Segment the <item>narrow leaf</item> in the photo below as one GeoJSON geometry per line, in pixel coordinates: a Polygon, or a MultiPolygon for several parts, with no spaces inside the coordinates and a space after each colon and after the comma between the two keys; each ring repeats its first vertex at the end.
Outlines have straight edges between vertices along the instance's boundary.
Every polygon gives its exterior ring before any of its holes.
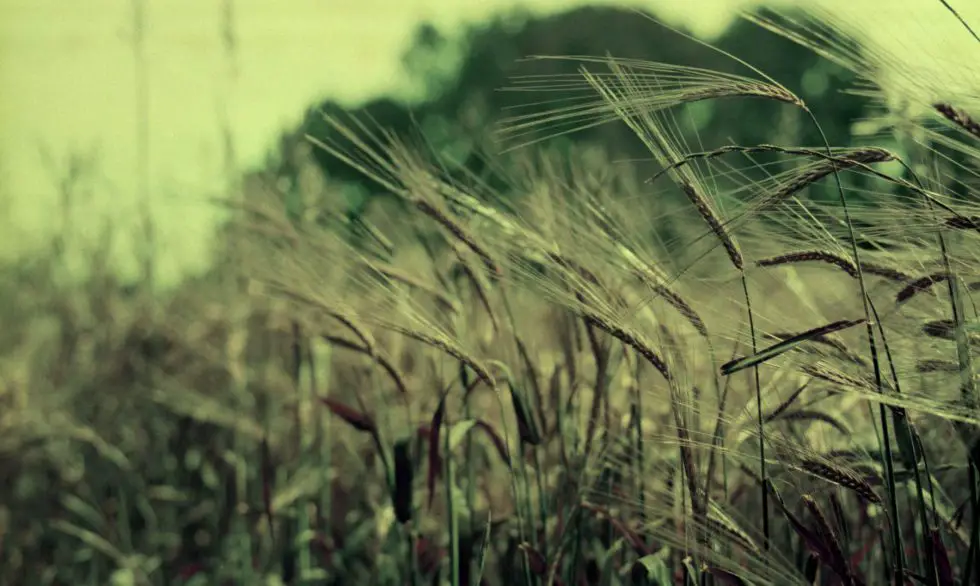
{"type": "Polygon", "coordinates": [[[951,564],[948,553],[942,541],[941,535],[937,529],[930,530],[930,539],[936,566],[939,581],[938,586],[954,586],[955,583],[951,564]]]}
{"type": "Polygon", "coordinates": [[[709,567],[708,572],[717,579],[717,583],[729,586],[748,586],[748,583],[738,576],[727,570],[715,567],[709,567]]]}
{"type": "Polygon", "coordinates": [[[657,553],[643,556],[636,560],[631,569],[631,578],[634,584],[655,586],[668,586],[673,583],[671,574],[664,560],[665,553],[663,550],[657,553]]]}
{"type": "Polygon", "coordinates": [[[394,445],[394,482],[392,500],[396,518],[400,523],[404,524],[412,520],[413,506],[413,493],[414,469],[410,446],[410,439],[402,439],[394,445]]]}
{"type": "Polygon", "coordinates": [[[458,421],[450,427],[448,440],[450,451],[454,451],[460,444],[465,436],[473,427],[477,425],[477,421],[473,419],[465,419],[467,420],[458,421]]]}
{"type": "Polygon", "coordinates": [[[542,554],[529,543],[523,542],[518,547],[527,557],[530,570],[535,576],[544,576],[548,570],[548,565],[546,560],[542,554]]]}
{"type": "Polygon", "coordinates": [[[445,402],[446,396],[444,394],[440,401],[436,411],[434,414],[428,429],[428,452],[429,456],[428,461],[427,487],[428,493],[428,507],[432,508],[436,480],[442,467],[441,460],[439,453],[439,438],[446,407],[445,402]]]}
{"type": "Polygon", "coordinates": [[[493,428],[489,423],[481,420],[476,420],[476,427],[483,431],[494,445],[494,446],[502,460],[510,467],[511,462],[506,444],[504,440],[493,428]]]}
{"type": "Polygon", "coordinates": [[[531,411],[521,394],[513,384],[508,381],[508,383],[517,421],[520,440],[523,444],[528,445],[536,446],[541,444],[542,439],[531,411]]]}
{"type": "Polygon", "coordinates": [[[805,342],[864,323],[865,318],[853,320],[841,320],[803,332],[772,345],[755,354],[730,361],[721,367],[721,373],[727,376],[770,360],[796,347],[805,342]]]}
{"type": "Polygon", "coordinates": [[[334,414],[339,417],[355,429],[363,432],[370,433],[373,435],[377,433],[377,427],[372,417],[338,401],[327,397],[320,397],[319,400],[334,414]]]}
{"type": "Polygon", "coordinates": [[[271,458],[271,453],[267,437],[263,437],[261,444],[261,471],[262,497],[265,515],[268,523],[269,534],[274,540],[273,506],[272,501],[273,485],[275,473],[271,458]]]}
{"type": "Polygon", "coordinates": [[[892,418],[895,429],[895,433],[901,458],[905,466],[910,469],[914,469],[922,462],[923,456],[923,447],[920,438],[908,419],[907,411],[903,408],[896,407],[891,409],[892,418]]]}

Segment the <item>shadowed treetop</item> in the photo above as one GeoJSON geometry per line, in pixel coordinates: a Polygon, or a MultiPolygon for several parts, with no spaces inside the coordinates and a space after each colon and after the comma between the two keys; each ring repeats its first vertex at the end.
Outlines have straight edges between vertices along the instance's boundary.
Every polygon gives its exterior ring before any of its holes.
{"type": "MultiPolygon", "coordinates": [[[[323,138],[329,131],[323,120],[323,113],[352,115],[400,136],[418,135],[419,130],[432,147],[478,173],[486,171],[479,155],[480,145],[494,145],[494,123],[506,117],[550,107],[534,104],[560,95],[500,90],[513,86],[515,76],[575,74],[580,64],[554,60],[518,62],[525,57],[536,55],[610,56],[681,65],[754,76],[733,59],[690,40],[638,13],[621,9],[589,7],[540,18],[511,14],[465,30],[459,42],[451,40],[430,25],[421,26],[403,61],[411,76],[426,88],[427,96],[413,103],[384,95],[352,109],[330,100],[310,107],[300,128],[283,136],[280,146],[283,152],[307,134],[323,138]]],[[[852,123],[862,116],[867,100],[840,92],[852,82],[853,75],[794,43],[739,18],[713,45],[750,63],[802,97],[820,121],[831,144],[846,142],[852,123]]],[[[691,142],[711,149],[728,144],[754,144],[779,141],[807,145],[819,144],[820,136],[797,109],[757,98],[702,102],[679,110],[696,132],[691,142]]],[[[599,142],[614,159],[651,159],[641,143],[623,124],[604,124],[554,140],[599,142]]],[[[313,149],[318,164],[332,180],[359,185],[361,190],[376,191],[358,172],[319,149],[313,149]]],[[[278,176],[296,177],[287,159],[274,170],[278,176]]],[[[657,170],[651,161],[640,172],[657,170]]]]}

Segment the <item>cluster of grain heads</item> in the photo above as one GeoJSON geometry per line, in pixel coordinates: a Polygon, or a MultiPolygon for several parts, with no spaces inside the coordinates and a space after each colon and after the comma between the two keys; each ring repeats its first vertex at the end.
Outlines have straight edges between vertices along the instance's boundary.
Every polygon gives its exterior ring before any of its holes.
{"type": "MultiPolygon", "coordinates": [[[[603,109],[614,114],[630,126],[669,172],[724,248],[734,268],[743,272],[744,264],[743,255],[734,237],[724,226],[724,222],[701,192],[697,178],[680,165],[682,161],[678,149],[671,144],[661,126],[652,113],[658,108],[647,101],[651,95],[663,96],[660,92],[652,94],[643,82],[643,74],[633,71],[656,66],[617,61],[610,59],[606,61],[613,73],[602,76],[583,71],[583,77],[602,99],[599,105],[557,114],[567,114],[573,119],[579,116],[596,116],[601,122],[603,109]]],[[[678,103],[725,96],[748,95],[768,97],[802,106],[802,102],[779,85],[751,82],[746,83],[718,84],[709,91],[705,88],[675,96],[678,103]]],[[[595,326],[635,349],[660,371],[669,384],[673,383],[666,364],[651,350],[622,328],[590,317],[588,325],[595,326]]],[[[682,447],[682,458],[691,490],[692,505],[696,513],[702,509],[700,498],[686,424],[675,407],[675,421],[682,447]]],[[[825,171],[815,170],[784,189],[784,196],[798,190],[834,169],[831,163],[825,171]]],[[[517,129],[542,120],[518,120],[517,129]]],[[[765,453],[760,436],[761,460],[765,477],[765,453]]],[[[877,152],[868,161],[886,159],[877,152]]],[[[680,305],[682,313],[693,316],[693,311],[684,311],[685,305],[680,305]]],[[[703,332],[703,324],[698,320],[695,325],[703,332]]],[[[677,104],[662,104],[660,109],[677,104]]],[[[767,495],[763,491],[763,502],[767,495]]],[[[762,426],[761,410],[759,417],[762,426]]],[[[766,529],[768,543],[768,525],[766,529]]]]}
{"type": "MultiPolygon", "coordinates": [[[[804,190],[845,170],[887,180],[878,163],[905,162],[881,147],[796,148],[765,144],[689,152],[671,109],[702,100],[743,97],[769,99],[809,113],[802,99],[757,71],[759,79],[625,59],[577,58],[579,75],[523,78],[514,91],[581,91],[579,101],[507,121],[503,134],[524,140],[539,128],[557,134],[615,120],[626,124],[652,153],[670,178],[707,239],[726,255],[714,273],[739,275],[744,301],[726,317],[748,332],[731,340],[708,329],[716,310],[695,305],[629,224],[608,209],[616,189],[581,171],[566,179],[545,163],[530,187],[517,181],[517,197],[530,201],[528,213],[451,175],[398,138],[355,120],[326,119],[333,138],[311,140],[406,203],[438,236],[410,242],[425,251],[425,271],[399,264],[404,241],[359,219],[368,238],[363,248],[331,242],[312,245],[309,232],[277,226],[289,251],[260,276],[268,289],[309,321],[302,335],[324,340],[347,358],[367,363],[375,398],[355,392],[356,408],[330,394],[317,397],[332,415],[368,438],[383,465],[391,514],[399,531],[386,534],[405,584],[441,577],[455,586],[482,584],[488,564],[525,584],[665,584],[680,578],[694,584],[816,584],[822,569],[832,574],[826,581],[851,585],[919,577],[926,585],[947,586],[956,574],[936,502],[941,493],[927,458],[930,438],[913,425],[913,411],[928,400],[904,393],[886,335],[957,342],[957,359],[915,357],[919,372],[964,372],[965,356],[976,345],[960,311],[951,318],[930,314],[915,333],[884,326],[864,281],[897,289],[895,311],[912,307],[936,284],[953,285],[953,298],[975,290],[948,267],[921,278],[899,256],[860,259],[843,187],[839,184],[848,237],[836,238],[820,225],[809,232],[822,235],[788,253],[767,246],[763,257],[738,222],[802,205],[804,190]],[[803,331],[756,331],[766,306],[749,297],[749,277],[778,279],[802,264],[829,268],[859,282],[865,314],[861,319],[814,318],[823,325],[803,331]],[[699,170],[727,155],[787,154],[800,164],[749,187],[755,199],[734,215],[720,196],[717,181],[699,170]],[[746,431],[727,410],[738,373],[749,374],[757,411],[748,438],[758,444],[746,485],[729,477],[728,465],[747,460],[741,445],[729,446],[730,428],[746,431]],[[831,433],[841,437],[868,435],[881,442],[883,453],[868,470],[807,446],[831,433]],[[805,389],[826,391],[820,399],[869,399],[880,406],[880,427],[866,434],[857,414],[816,406],[805,389]],[[496,524],[475,521],[479,485],[510,485],[507,503],[515,515],[496,524]],[[762,500],[761,531],[724,513],[739,506],[746,488],[762,500]],[[853,551],[848,526],[863,534],[885,531],[891,529],[891,541],[877,538],[866,564],[853,551]],[[906,529],[896,486],[913,479],[920,516],[906,529]],[[342,288],[317,275],[327,248],[346,259],[342,288]],[[386,385],[396,392],[411,431],[399,437],[390,416],[386,385]],[[925,562],[916,574],[905,562],[906,534],[916,535],[925,562]],[[871,356],[843,343],[851,328],[866,325],[871,356]],[[475,388],[491,388],[501,416],[478,411],[475,388]],[[644,393],[662,391],[664,432],[651,424],[656,406],[640,400],[644,393]],[[775,490],[771,470],[803,495],[790,507],[775,490]],[[551,333],[527,315],[547,316],[543,307],[566,320],[551,333]],[[713,354],[719,342],[736,341],[731,360],[718,365],[713,354]],[[632,303],[637,296],[660,298],[668,316],[632,303]],[[806,547],[795,569],[781,557],[794,541],[806,547]],[[489,467],[476,456],[477,439],[498,456],[489,467]],[[710,400],[717,411],[709,433],[701,419],[710,400]],[[696,367],[703,345],[708,347],[706,381],[696,367]],[[460,374],[441,389],[446,362],[460,374]],[[498,527],[506,527],[508,554],[500,554],[498,527]],[[640,500],[635,519],[618,505],[640,500]],[[777,363],[786,368],[768,370],[764,389],[759,367],[777,363]],[[896,575],[871,580],[881,563],[896,575]],[[798,358],[804,382],[787,375],[798,358]],[[769,388],[790,395],[773,406],[769,388]],[[624,386],[617,377],[629,367],[636,373],[624,386]],[[434,412],[416,411],[437,394],[434,412]],[[489,319],[489,334],[476,325],[480,316],[489,319]],[[615,424],[627,401],[628,423],[615,424]],[[787,450],[784,433],[801,447],[787,450]],[[692,327],[697,346],[685,343],[692,327]],[[796,536],[781,543],[781,529],[796,536]],[[643,370],[656,375],[641,383],[643,370]]],[[[274,542],[291,537],[272,521],[291,514],[275,496],[280,484],[271,467],[269,439],[260,443],[263,512],[274,542]]],[[[909,190],[948,214],[930,224],[937,230],[975,231],[975,215],[942,203],[940,195],[897,178],[887,184],[909,190]]],[[[938,103],[935,111],[974,136],[976,123],[964,110],[938,103]]],[[[939,398],[927,402],[934,417],[952,419],[939,398]]]]}
{"type": "MultiPolygon", "coordinates": [[[[740,220],[773,212],[780,205],[832,174],[851,169],[857,169],[876,175],[882,175],[872,168],[872,164],[896,161],[896,156],[886,150],[875,147],[847,148],[836,148],[827,153],[810,148],[796,148],[765,144],[752,146],[731,145],[711,151],[688,153],[678,153],[679,159],[667,165],[647,181],[651,183],[681,167],[686,167],[701,161],[707,161],[731,154],[739,154],[747,157],[759,153],[776,153],[790,155],[804,162],[758,183],[750,183],[747,187],[756,197],[744,212],[724,221],[723,225],[731,232],[740,220]]],[[[704,203],[696,203],[699,209],[703,209],[704,203]]]]}

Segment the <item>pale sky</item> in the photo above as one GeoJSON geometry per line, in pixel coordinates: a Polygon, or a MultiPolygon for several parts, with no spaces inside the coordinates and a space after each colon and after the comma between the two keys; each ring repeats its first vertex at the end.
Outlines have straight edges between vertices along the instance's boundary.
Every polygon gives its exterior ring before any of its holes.
{"type": "MultiPolygon", "coordinates": [[[[295,125],[308,105],[329,96],[353,103],[406,85],[398,63],[417,25],[428,19],[443,27],[478,21],[515,4],[543,14],[590,3],[656,7],[661,17],[708,35],[719,32],[737,8],[755,3],[750,0],[644,0],[612,2],[538,0],[234,0],[238,71],[232,86],[222,41],[221,0],[143,0],[147,6],[146,57],[150,95],[150,173],[155,218],[160,234],[162,279],[167,281],[204,266],[213,216],[203,198],[219,194],[221,183],[221,106],[228,105],[239,167],[258,163],[283,128],[295,125]]],[[[57,227],[56,177],[44,164],[39,150],[44,146],[59,164],[72,152],[97,152],[98,176],[75,216],[75,226],[94,235],[104,216],[129,232],[136,227],[134,58],[127,38],[131,30],[132,0],[0,0],[0,259],[11,258],[43,242],[57,227]]],[[[962,58],[980,64],[980,45],[966,36],[936,0],[822,0],[833,7],[846,7],[858,18],[873,19],[886,42],[907,44],[909,50],[932,59],[962,58]]],[[[952,2],[980,29],[980,1],[952,2]]],[[[118,245],[121,256],[132,244],[121,238],[118,245]]]]}

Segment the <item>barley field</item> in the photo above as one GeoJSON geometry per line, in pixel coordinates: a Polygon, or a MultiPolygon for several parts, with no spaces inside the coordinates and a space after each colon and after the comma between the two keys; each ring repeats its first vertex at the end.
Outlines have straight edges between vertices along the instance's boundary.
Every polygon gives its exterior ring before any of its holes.
{"type": "Polygon", "coordinates": [[[761,33],[781,35],[855,74],[859,93],[873,100],[875,131],[832,145],[805,99],[737,55],[715,51],[739,73],[613,55],[529,57],[564,64],[569,73],[516,77],[510,86],[528,105],[497,124],[480,173],[458,164],[416,134],[400,135],[365,117],[324,112],[324,133],[304,136],[291,154],[295,168],[312,169],[314,155],[330,157],[387,194],[356,216],[338,208],[330,180],[301,174],[298,203],[272,180],[254,175],[229,204],[218,267],[162,299],[122,285],[106,267],[80,283],[58,281],[59,249],[5,266],[0,285],[0,585],[237,585],[265,584],[513,586],[968,585],[980,581],[980,316],[980,97],[914,74],[882,77],[901,55],[861,51],[833,16],[769,10],[745,16],[761,33]],[[742,100],[770,102],[824,139],[813,144],[702,144],[691,128],[691,104],[742,100]],[[619,162],[598,148],[549,140],[600,125],[625,127],[648,154],[644,165],[619,162]]]}

